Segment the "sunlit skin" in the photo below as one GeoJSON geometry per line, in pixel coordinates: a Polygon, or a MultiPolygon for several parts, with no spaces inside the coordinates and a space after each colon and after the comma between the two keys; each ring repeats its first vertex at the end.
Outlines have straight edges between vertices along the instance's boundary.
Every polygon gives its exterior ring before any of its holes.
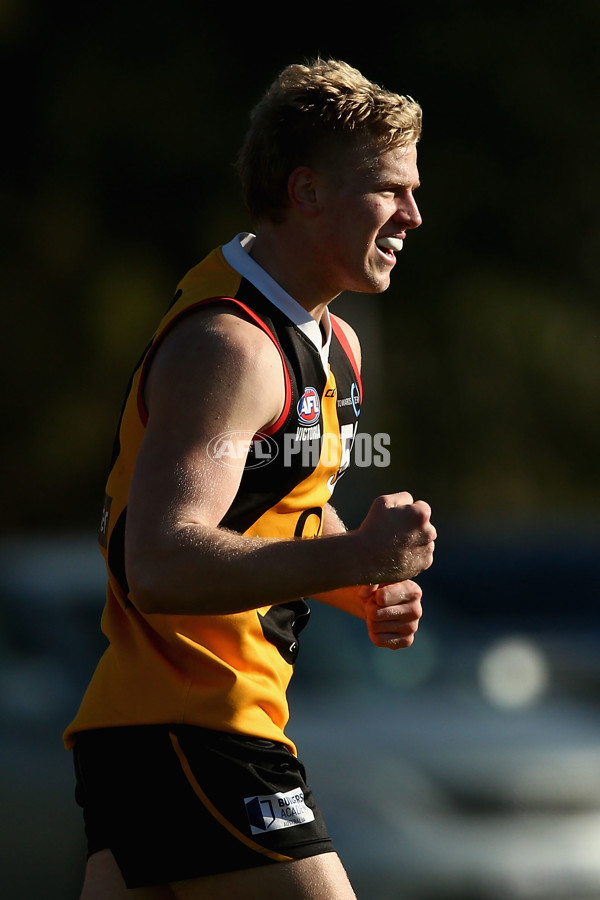
{"type": "Polygon", "coordinates": [[[413,194],[419,186],[416,145],[405,148],[396,148],[374,157],[364,156],[360,151],[350,154],[341,176],[336,173],[325,172],[321,177],[321,193],[327,203],[322,216],[321,228],[322,252],[319,257],[327,292],[333,297],[344,291],[375,293],[383,292],[389,287],[391,273],[397,260],[394,251],[380,249],[377,245],[377,238],[394,237],[404,240],[408,232],[421,224],[421,217],[413,194]]]}
{"type": "Polygon", "coordinates": [[[346,151],[342,156],[315,167],[299,167],[291,173],[289,181],[290,204],[283,225],[274,226],[267,222],[261,222],[251,254],[289,293],[319,321],[326,306],[343,291],[378,293],[387,290],[396,260],[395,252],[376,246],[379,238],[394,237],[404,241],[408,232],[418,227],[422,220],[414,195],[419,185],[416,144],[380,152],[368,147],[356,147],[346,151]]]}

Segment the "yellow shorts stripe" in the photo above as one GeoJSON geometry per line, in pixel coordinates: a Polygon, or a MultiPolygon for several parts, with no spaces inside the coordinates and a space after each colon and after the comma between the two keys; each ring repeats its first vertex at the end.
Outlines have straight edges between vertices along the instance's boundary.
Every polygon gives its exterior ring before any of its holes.
{"type": "Polygon", "coordinates": [[[241,832],[221,814],[206,795],[199,784],[179,743],[177,736],[169,731],[171,742],[190,785],[200,800],[213,817],[232,835],[251,849],[278,862],[290,861],[294,858],[270,850],[263,847],[241,832]]]}

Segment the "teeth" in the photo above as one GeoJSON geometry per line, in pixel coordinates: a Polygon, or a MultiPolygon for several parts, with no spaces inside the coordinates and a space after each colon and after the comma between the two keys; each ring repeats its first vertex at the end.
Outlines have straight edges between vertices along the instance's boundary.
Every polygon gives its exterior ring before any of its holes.
{"type": "Polygon", "coordinates": [[[400,239],[392,237],[384,237],[376,242],[379,247],[390,249],[397,252],[401,251],[403,246],[403,241],[400,239]]]}

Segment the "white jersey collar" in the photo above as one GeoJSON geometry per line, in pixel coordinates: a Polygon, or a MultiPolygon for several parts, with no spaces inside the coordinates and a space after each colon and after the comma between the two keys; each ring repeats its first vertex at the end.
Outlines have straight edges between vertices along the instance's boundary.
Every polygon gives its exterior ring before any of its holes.
{"type": "Polygon", "coordinates": [[[326,336],[324,344],[321,328],[314,318],[275,281],[248,253],[255,239],[255,235],[244,231],[222,247],[223,254],[229,265],[250,282],[271,302],[288,317],[318,350],[326,374],[328,370],[329,352],[331,340],[331,327],[329,311],[325,310],[321,323],[326,336]]]}

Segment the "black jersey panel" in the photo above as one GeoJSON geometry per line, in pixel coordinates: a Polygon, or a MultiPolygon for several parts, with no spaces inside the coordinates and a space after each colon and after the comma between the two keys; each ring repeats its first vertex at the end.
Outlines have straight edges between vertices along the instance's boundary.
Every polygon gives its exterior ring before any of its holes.
{"type": "Polygon", "coordinates": [[[108,545],[108,560],[110,569],[118,583],[125,597],[129,594],[129,589],[125,567],[125,532],[127,511],[127,507],[125,507],[118,519],[112,531],[108,545]]]}
{"type": "Polygon", "coordinates": [[[243,279],[236,297],[258,315],[275,339],[281,350],[284,362],[290,375],[291,400],[288,414],[275,433],[269,436],[269,441],[275,451],[267,466],[255,466],[252,457],[252,446],[236,498],[219,525],[243,534],[261,515],[280,501],[313,472],[319,462],[321,439],[317,438],[311,452],[290,454],[290,443],[299,424],[297,407],[306,388],[312,388],[320,398],[328,381],[319,352],[300,330],[250,283],[243,279]]]}
{"type": "Polygon", "coordinates": [[[292,665],[295,661],[299,651],[299,645],[298,638],[300,633],[307,625],[310,615],[310,609],[304,599],[274,606],[264,616],[257,612],[259,620],[265,639],[275,646],[285,661],[292,665]]]}

